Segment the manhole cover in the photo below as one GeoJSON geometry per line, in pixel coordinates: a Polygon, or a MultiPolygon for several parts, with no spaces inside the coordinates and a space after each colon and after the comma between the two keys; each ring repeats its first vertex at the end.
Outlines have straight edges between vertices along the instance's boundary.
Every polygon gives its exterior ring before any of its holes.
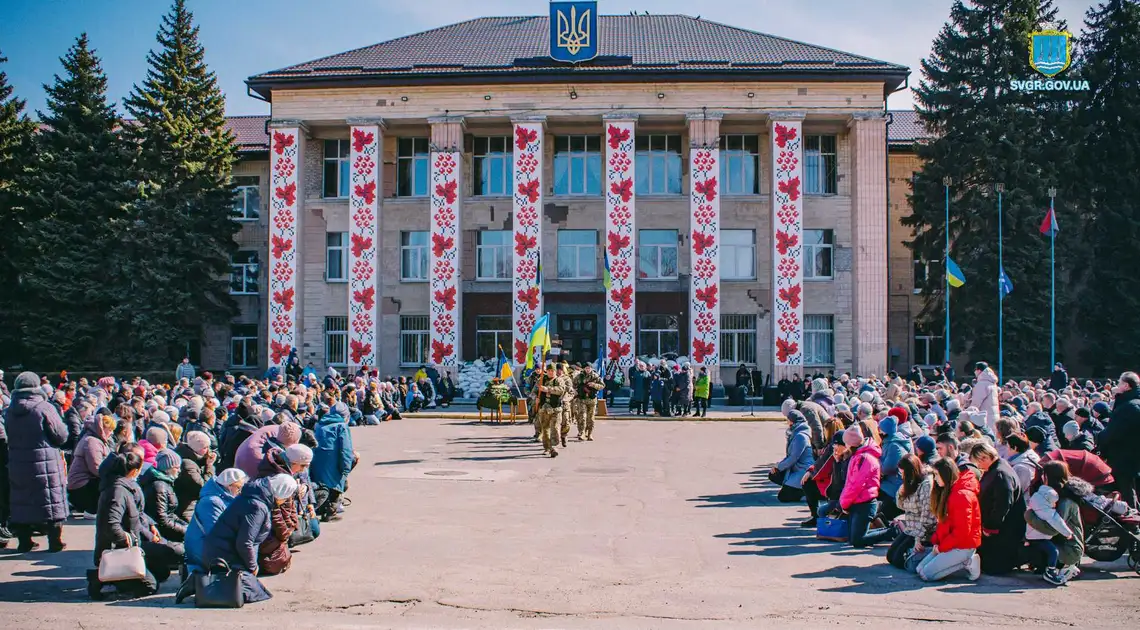
{"type": "Polygon", "coordinates": [[[576,472],[587,474],[621,474],[626,472],[630,469],[624,468],[579,468],[576,472]]]}
{"type": "Polygon", "coordinates": [[[438,476],[465,476],[469,473],[461,471],[441,470],[435,470],[433,471],[428,471],[424,473],[425,475],[438,476]]]}

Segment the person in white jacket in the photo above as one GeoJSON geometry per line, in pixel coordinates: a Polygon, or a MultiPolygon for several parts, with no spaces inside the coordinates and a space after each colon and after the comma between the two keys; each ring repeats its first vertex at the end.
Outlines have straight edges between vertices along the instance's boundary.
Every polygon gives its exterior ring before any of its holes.
{"type": "Polygon", "coordinates": [[[986,414],[985,424],[993,432],[996,428],[996,423],[999,417],[999,395],[998,378],[986,362],[978,362],[975,366],[976,383],[971,392],[970,405],[986,414]]]}
{"type": "Polygon", "coordinates": [[[1057,506],[1059,499],[1058,488],[1063,488],[1065,477],[1064,471],[1058,470],[1058,466],[1046,465],[1043,469],[1044,482],[1028,500],[1026,506],[1030,510],[1056,532],[1041,532],[1030,524],[1026,528],[1026,539],[1029,545],[1045,555],[1046,561],[1044,580],[1055,585],[1062,585],[1072,577],[1072,569],[1068,567],[1058,567],[1059,550],[1052,540],[1055,534],[1070,540],[1074,534],[1058,511],[1057,506]]]}

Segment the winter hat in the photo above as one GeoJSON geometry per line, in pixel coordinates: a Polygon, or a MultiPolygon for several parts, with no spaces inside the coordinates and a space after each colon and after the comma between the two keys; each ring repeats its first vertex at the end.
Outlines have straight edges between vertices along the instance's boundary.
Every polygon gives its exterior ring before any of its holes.
{"type": "Polygon", "coordinates": [[[247,479],[248,475],[240,469],[236,468],[229,468],[222,471],[216,478],[217,483],[223,486],[229,486],[239,481],[247,479]]]}
{"type": "Polygon", "coordinates": [[[298,443],[288,446],[285,450],[285,458],[291,464],[308,465],[312,462],[313,454],[311,448],[303,444],[298,443]]]}
{"type": "Polygon", "coordinates": [[[796,401],[791,398],[789,398],[782,402],[781,409],[781,413],[787,418],[789,412],[795,409],[796,401]]]}
{"type": "Polygon", "coordinates": [[[837,403],[834,407],[836,413],[840,413],[844,412],[851,413],[851,408],[847,404],[843,403],[837,403]]]}
{"type": "Polygon", "coordinates": [[[936,444],[934,439],[925,435],[918,438],[915,442],[916,449],[921,452],[927,454],[934,453],[936,449],[936,444]]]}
{"type": "Polygon", "coordinates": [[[956,398],[950,398],[946,403],[946,408],[947,412],[960,411],[961,408],[960,403],[956,398]]]}
{"type": "Polygon", "coordinates": [[[208,435],[200,431],[190,431],[186,436],[186,442],[193,451],[200,455],[204,455],[210,447],[210,440],[208,435]]]}
{"type": "Polygon", "coordinates": [[[794,424],[806,423],[806,418],[803,413],[794,409],[789,411],[786,418],[794,424]]]}
{"type": "Polygon", "coordinates": [[[296,444],[300,441],[301,433],[301,429],[299,425],[291,422],[282,423],[278,428],[276,438],[283,446],[287,447],[296,444]]]}
{"type": "Polygon", "coordinates": [[[1093,405],[1092,410],[1093,415],[1098,418],[1102,418],[1110,414],[1110,409],[1107,403],[1103,401],[1099,401],[1093,405]]]}
{"type": "Polygon", "coordinates": [[[1069,421],[1064,424],[1062,429],[1066,439],[1071,440],[1079,434],[1080,428],[1078,424],[1074,421],[1069,421]]]}
{"type": "Polygon", "coordinates": [[[873,401],[875,397],[874,392],[869,390],[864,390],[866,391],[862,391],[859,397],[860,401],[864,402],[869,403],[873,401]]]}
{"type": "Polygon", "coordinates": [[[826,379],[821,378],[817,378],[812,381],[812,393],[825,393],[828,389],[828,385],[826,379]]]}
{"type": "Polygon", "coordinates": [[[157,409],[152,412],[151,417],[151,422],[158,424],[168,424],[171,420],[170,416],[164,411],[157,409]]]}
{"type": "Polygon", "coordinates": [[[263,424],[268,424],[272,423],[273,418],[275,414],[273,410],[269,408],[264,408],[260,413],[260,418],[263,424]]]}
{"type": "MultiPolygon", "coordinates": [[[[879,422],[879,431],[888,436],[896,434],[898,428],[898,420],[894,414],[890,414],[879,422]]],[[[890,410],[894,412],[894,409],[890,410]]]]}
{"type": "Polygon", "coordinates": [[[849,447],[853,448],[862,444],[864,438],[859,426],[856,424],[846,429],[843,433],[843,443],[849,447]]]}
{"type": "Polygon", "coordinates": [[[1045,442],[1046,438],[1044,430],[1041,427],[1035,426],[1029,428],[1026,432],[1027,439],[1032,443],[1041,444],[1045,442]]]}
{"type": "Polygon", "coordinates": [[[157,453],[155,463],[155,468],[160,471],[165,471],[176,468],[180,468],[183,459],[175,452],[169,449],[164,448],[157,453]]]}
{"type": "Polygon", "coordinates": [[[909,418],[909,413],[907,408],[897,406],[892,408],[888,411],[888,415],[894,417],[900,425],[901,424],[907,422],[909,418]]]}
{"type": "Polygon", "coordinates": [[[1091,417],[1091,413],[1089,409],[1085,407],[1081,407],[1076,410],[1075,413],[1076,416],[1087,419],[1091,417]]]}
{"type": "Polygon", "coordinates": [[[14,383],[14,390],[38,390],[40,387],[40,377],[33,372],[27,371],[18,375],[14,383]]]}
{"type": "Polygon", "coordinates": [[[923,418],[923,422],[929,427],[933,426],[937,423],[938,419],[937,415],[933,413],[927,413],[923,418]]]}
{"type": "Polygon", "coordinates": [[[845,445],[844,438],[846,431],[839,431],[834,434],[830,444],[837,445],[845,445]]]}
{"type": "Polygon", "coordinates": [[[296,493],[298,485],[295,479],[291,476],[287,474],[278,474],[269,478],[269,484],[271,492],[275,499],[281,500],[286,499],[292,496],[296,493]]]}

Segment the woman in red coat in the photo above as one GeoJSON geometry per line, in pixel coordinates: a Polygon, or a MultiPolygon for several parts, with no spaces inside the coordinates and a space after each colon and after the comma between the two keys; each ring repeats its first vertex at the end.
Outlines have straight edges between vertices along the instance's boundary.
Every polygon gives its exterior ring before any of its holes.
{"type": "Polygon", "coordinates": [[[937,459],[933,464],[935,486],[932,490],[931,502],[938,524],[932,539],[933,551],[917,566],[917,574],[925,581],[936,581],[944,579],[959,571],[965,570],[970,580],[976,580],[981,574],[981,561],[976,552],[982,541],[981,511],[978,499],[979,486],[975,477],[971,473],[959,474],[956,463],[948,459],[937,459]]]}

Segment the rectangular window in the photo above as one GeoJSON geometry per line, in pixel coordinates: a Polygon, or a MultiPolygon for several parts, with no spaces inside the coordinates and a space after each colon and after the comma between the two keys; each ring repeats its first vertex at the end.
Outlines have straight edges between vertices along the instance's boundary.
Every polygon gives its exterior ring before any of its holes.
{"type": "Polygon", "coordinates": [[[644,355],[651,355],[660,357],[666,354],[679,354],[680,350],[679,317],[672,315],[640,315],[639,320],[639,338],[638,352],[644,355]]]}
{"type": "Polygon", "coordinates": [[[586,280],[596,278],[597,230],[558,230],[558,278],[570,280],[586,280]]]}
{"type": "Polygon", "coordinates": [[[513,344],[512,319],[510,315],[502,316],[476,316],[476,345],[478,358],[494,361],[497,359],[500,346],[510,357],[513,344]]]}
{"type": "Polygon", "coordinates": [[[419,282],[428,280],[429,253],[428,249],[429,235],[427,231],[401,232],[401,280],[405,282],[419,282]]]}
{"type": "Polygon", "coordinates": [[[601,136],[589,135],[555,137],[554,174],[554,195],[601,195],[603,172],[602,165],[601,136]]]}
{"type": "Polygon", "coordinates": [[[258,326],[254,324],[244,325],[231,325],[231,344],[230,363],[231,367],[249,368],[258,366],[258,326]]]}
{"type": "Polygon", "coordinates": [[[804,315],[804,336],[803,361],[805,366],[834,366],[834,317],[830,315],[804,315]]]}
{"type": "Polygon", "coordinates": [[[635,140],[636,158],[636,191],[637,195],[648,194],[681,194],[681,135],[638,135],[635,140]]]}
{"type": "Polygon", "coordinates": [[[350,175],[349,162],[350,140],[324,140],[323,178],[323,198],[347,198],[349,194],[350,175]]]}
{"type": "Polygon", "coordinates": [[[913,292],[917,294],[921,293],[928,288],[928,284],[930,279],[930,265],[928,261],[920,259],[913,259],[913,271],[914,281],[913,292]]]}
{"type": "Polygon", "coordinates": [[[757,315],[721,315],[721,362],[726,365],[749,364],[756,364],[757,332],[757,315]]]}
{"type": "Polygon", "coordinates": [[[256,221],[260,215],[260,178],[256,176],[238,176],[233,178],[235,190],[233,213],[235,220],[242,221],[256,221]]]}
{"type": "Polygon", "coordinates": [[[231,266],[230,293],[237,295],[256,295],[259,291],[259,259],[258,252],[253,250],[240,250],[231,256],[231,266]]]}
{"type": "Polygon", "coordinates": [[[678,275],[678,236],[676,230],[639,230],[639,278],[644,279],[676,279],[678,275]]]}
{"type": "Polygon", "coordinates": [[[803,230],[804,279],[829,280],[833,278],[833,230],[803,230]]]}
{"type": "Polygon", "coordinates": [[[496,136],[492,137],[474,137],[474,154],[475,194],[482,196],[507,196],[512,194],[513,162],[513,149],[511,139],[505,136],[496,136]]]}
{"type": "Polygon", "coordinates": [[[935,367],[939,365],[940,359],[945,352],[944,337],[940,335],[936,335],[928,330],[916,324],[914,328],[914,352],[912,364],[922,367],[935,367]]]}
{"type": "Polygon", "coordinates": [[[721,179],[723,195],[760,195],[760,168],[759,135],[722,135],[720,139],[721,179]]]}
{"type": "Polygon", "coordinates": [[[325,317],[325,361],[327,365],[336,366],[346,366],[348,362],[348,316],[325,317]]]}
{"type": "Polygon", "coordinates": [[[725,280],[748,280],[755,279],[755,230],[726,229],[721,231],[721,278],[725,280]]]}
{"type": "Polygon", "coordinates": [[[428,195],[430,151],[428,138],[397,138],[397,197],[422,197],[428,195]]]}
{"type": "Polygon", "coordinates": [[[400,317],[400,365],[404,367],[420,366],[428,363],[430,341],[429,326],[429,317],[425,315],[405,315],[400,317]]]}
{"type": "Polygon", "coordinates": [[[327,232],[326,237],[326,269],[325,278],[327,282],[347,282],[348,276],[348,232],[327,232]]]}
{"type": "Polygon", "coordinates": [[[511,278],[512,271],[511,267],[513,260],[511,245],[512,231],[479,231],[477,245],[477,280],[506,280],[511,278]]]}
{"type": "Polygon", "coordinates": [[[804,194],[836,194],[837,186],[837,139],[835,135],[806,135],[803,152],[804,166],[804,194]]]}

